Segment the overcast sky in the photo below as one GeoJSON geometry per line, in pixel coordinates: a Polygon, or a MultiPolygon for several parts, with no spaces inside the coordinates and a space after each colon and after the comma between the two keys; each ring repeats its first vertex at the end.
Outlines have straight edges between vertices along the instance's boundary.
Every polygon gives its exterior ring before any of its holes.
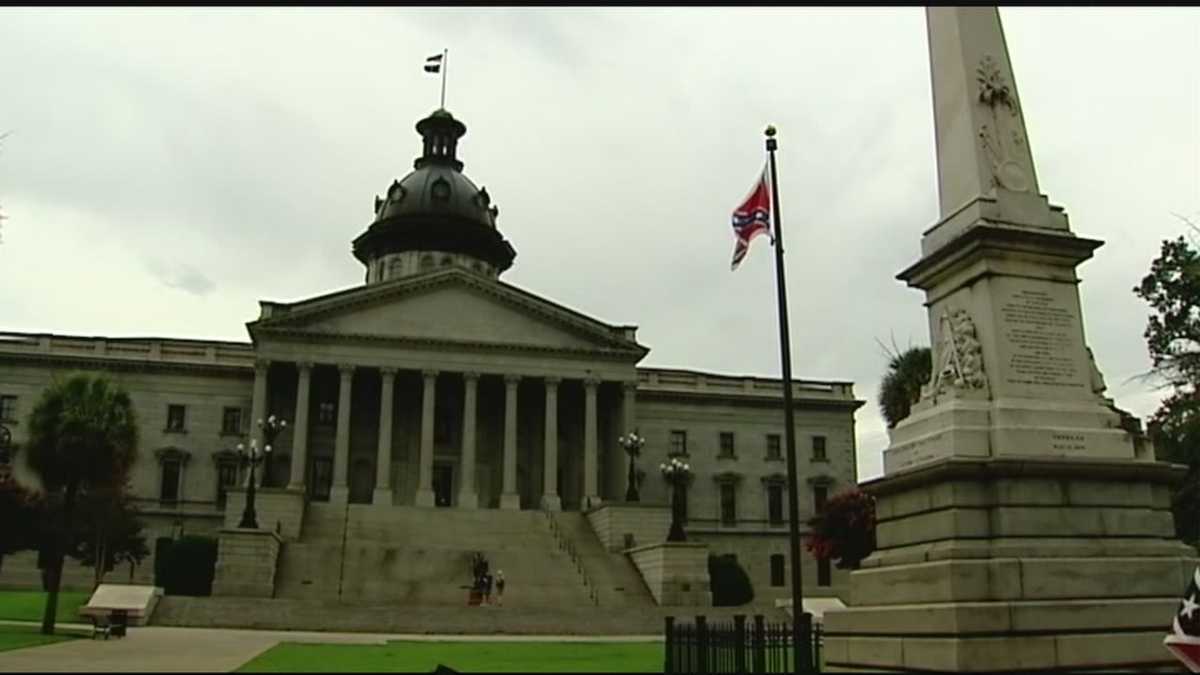
{"type": "MultiPolygon", "coordinates": [[[[467,173],[500,206],[499,226],[519,254],[503,280],[608,322],[638,324],[640,341],[652,349],[643,364],[778,377],[779,357],[772,249],[759,238],[739,270],[731,274],[729,213],[747,193],[763,164],[762,129],[776,124],[795,376],[853,381],[865,405],[856,413],[860,479],[878,476],[887,435],[874,398],[887,360],[878,342],[905,346],[929,343],[922,295],[893,277],[918,259],[920,234],[938,218],[928,57],[923,9],[697,8],[643,9],[234,9],[0,10],[0,133],[7,132],[0,154],[0,331],[245,340],[260,299],[291,301],[363,283],[363,269],[350,253],[350,241],[371,222],[375,195],[409,171],[421,145],[412,125],[438,105],[439,79],[422,71],[425,57],[449,48],[447,107],[469,127],[458,149],[467,173]]],[[[1117,404],[1143,417],[1153,412],[1163,392],[1132,378],[1150,367],[1142,334],[1148,309],[1130,290],[1146,272],[1162,240],[1186,230],[1173,213],[1200,217],[1200,11],[1193,9],[1005,9],[1001,11],[1041,190],[1068,211],[1074,232],[1107,242],[1079,271],[1086,335],[1117,404]]]]}

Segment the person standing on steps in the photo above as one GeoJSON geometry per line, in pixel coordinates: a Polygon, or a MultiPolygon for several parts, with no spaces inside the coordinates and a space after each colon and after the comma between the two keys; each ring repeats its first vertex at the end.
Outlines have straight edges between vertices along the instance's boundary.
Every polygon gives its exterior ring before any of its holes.
{"type": "Polygon", "coordinates": [[[487,572],[485,572],[482,578],[483,605],[488,605],[492,604],[491,597],[491,593],[493,582],[493,578],[491,574],[487,572]]]}
{"type": "Polygon", "coordinates": [[[499,607],[503,605],[503,597],[505,585],[505,581],[503,573],[501,570],[497,570],[495,582],[496,586],[496,603],[499,607]]]}

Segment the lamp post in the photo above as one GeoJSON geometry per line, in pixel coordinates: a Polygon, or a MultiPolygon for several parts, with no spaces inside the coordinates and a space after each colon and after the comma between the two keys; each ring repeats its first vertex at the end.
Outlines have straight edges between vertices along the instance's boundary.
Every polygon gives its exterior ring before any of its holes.
{"type": "Polygon", "coordinates": [[[669,542],[681,542],[686,541],[686,535],[683,529],[682,518],[683,489],[690,477],[690,465],[681,461],[677,458],[671,458],[668,462],[660,464],[660,470],[665,480],[673,487],[672,508],[672,520],[667,540],[669,542]]]}
{"type": "Polygon", "coordinates": [[[257,423],[263,433],[264,445],[260,452],[257,446],[257,440],[252,438],[249,443],[249,447],[239,443],[237,447],[239,458],[242,466],[250,466],[249,483],[246,498],[246,503],[242,518],[238,527],[255,529],[259,527],[256,519],[255,504],[256,487],[255,482],[255,468],[267,458],[272,451],[275,438],[287,425],[287,421],[272,415],[265,420],[259,419],[257,423]]]}
{"type": "Polygon", "coordinates": [[[629,502],[636,502],[640,500],[638,488],[639,483],[635,461],[645,443],[645,439],[639,436],[635,430],[618,438],[618,442],[630,457],[625,500],[629,502]]]}

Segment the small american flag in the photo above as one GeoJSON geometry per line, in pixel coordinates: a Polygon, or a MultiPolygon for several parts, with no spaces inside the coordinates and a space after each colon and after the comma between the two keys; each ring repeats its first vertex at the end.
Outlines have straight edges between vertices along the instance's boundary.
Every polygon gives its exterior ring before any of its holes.
{"type": "Polygon", "coordinates": [[[441,68],[441,63],[444,57],[443,53],[432,56],[427,58],[424,67],[425,72],[432,73],[438,73],[441,68]]]}
{"type": "Polygon", "coordinates": [[[1172,632],[1165,637],[1164,644],[1192,673],[1200,672],[1200,567],[1197,567],[1185,591],[1179,608],[1172,623],[1172,632]]]}
{"type": "Polygon", "coordinates": [[[771,216],[770,195],[766,170],[765,166],[759,180],[745,201],[732,214],[732,225],[735,235],[735,247],[730,270],[736,270],[748,251],[750,243],[754,237],[764,234],[773,239],[770,226],[771,216]]]}

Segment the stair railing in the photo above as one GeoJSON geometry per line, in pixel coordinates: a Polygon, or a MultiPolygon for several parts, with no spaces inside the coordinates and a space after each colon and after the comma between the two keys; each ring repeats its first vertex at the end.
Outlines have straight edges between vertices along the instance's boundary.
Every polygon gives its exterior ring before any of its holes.
{"type": "Polygon", "coordinates": [[[579,556],[573,540],[565,535],[552,512],[543,505],[542,509],[548,523],[551,532],[559,549],[567,553],[571,562],[580,576],[589,598],[595,606],[599,606],[599,597],[598,590],[583,566],[581,557],[579,556]]]}

